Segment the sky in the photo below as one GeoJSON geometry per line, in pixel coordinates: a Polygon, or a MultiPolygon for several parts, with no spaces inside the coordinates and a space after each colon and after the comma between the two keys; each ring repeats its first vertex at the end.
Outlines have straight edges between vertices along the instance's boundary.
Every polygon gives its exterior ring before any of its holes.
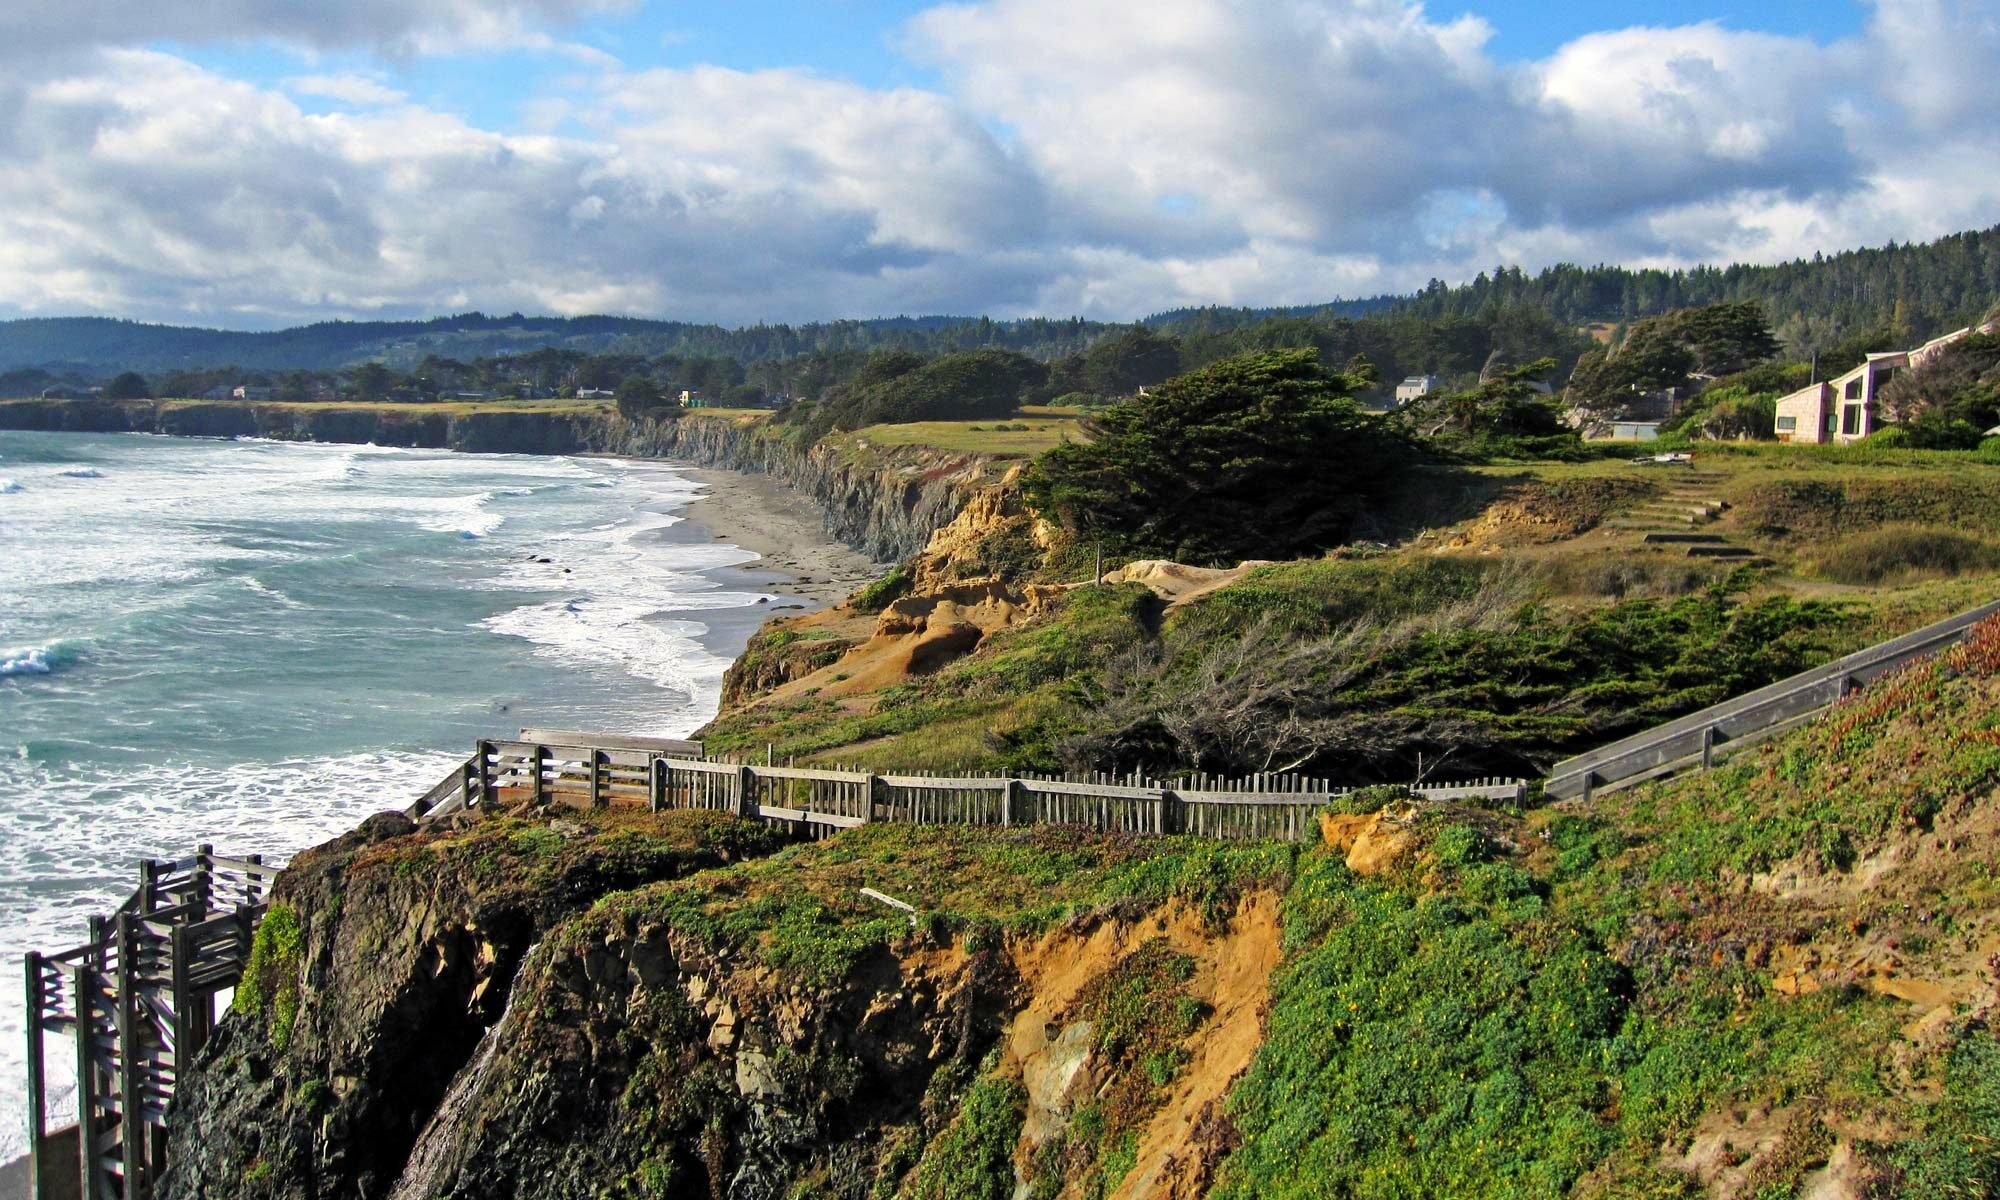
{"type": "Polygon", "coordinates": [[[1990,80],[2000,77],[2000,0],[1593,0],[957,0],[347,0],[336,6],[281,0],[70,0],[0,10],[0,318],[90,314],[240,328],[455,312],[616,313],[736,324],[905,314],[1076,315],[1119,320],[1186,305],[1298,305],[1462,281],[1497,264],[1765,262],[2000,223],[2000,140],[1990,136],[1990,80]]]}

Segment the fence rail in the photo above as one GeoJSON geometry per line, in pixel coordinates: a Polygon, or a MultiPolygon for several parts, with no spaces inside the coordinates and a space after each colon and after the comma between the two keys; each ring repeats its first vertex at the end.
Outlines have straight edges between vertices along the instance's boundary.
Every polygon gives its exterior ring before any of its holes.
{"type": "Polygon", "coordinates": [[[1922,657],[1932,655],[1960,641],[1977,624],[2000,613],[2000,602],[1993,602],[1819,667],[1556,764],[1543,784],[1546,794],[1562,798],[1589,798],[1691,768],[1707,768],[1723,758],[1777,736],[1811,719],[1853,690],[1922,657]]]}
{"type": "Polygon", "coordinates": [[[223,858],[204,845],[189,859],[141,862],[139,887],[107,917],[92,918],[87,943],[57,954],[28,953],[25,960],[30,1180],[38,1198],[50,1190],[94,1200],[143,1200],[166,1163],[164,1124],[182,1065],[192,1060],[214,1028],[216,995],[239,983],[277,870],[257,858],[223,858]],[[77,1083],[74,1176],[47,1158],[59,1142],[49,1131],[46,1038],[51,1034],[73,1038],[77,1083]],[[59,1175],[75,1181],[71,1187],[53,1187],[59,1175]]]}
{"type": "MultiPolygon", "coordinates": [[[[1137,835],[1191,834],[1222,839],[1308,838],[1315,833],[1317,811],[1350,791],[1327,782],[1275,775],[1228,780],[1202,778],[1174,780],[878,774],[862,770],[725,762],[568,733],[577,741],[512,739],[481,741],[472,755],[404,812],[416,820],[471,809],[557,804],[580,808],[709,809],[794,824],[811,834],[881,822],[991,826],[1062,824],[1137,835]]],[[[1466,782],[1420,785],[1414,790],[1429,799],[1521,801],[1528,785],[1520,779],[1483,779],[1466,782]]]]}

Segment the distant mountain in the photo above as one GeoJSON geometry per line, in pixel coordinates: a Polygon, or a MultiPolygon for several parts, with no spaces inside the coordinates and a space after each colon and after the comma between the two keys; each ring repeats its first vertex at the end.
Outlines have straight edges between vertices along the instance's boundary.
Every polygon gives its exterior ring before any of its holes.
{"type": "MultiPolygon", "coordinates": [[[[107,318],[39,318],[0,322],[0,370],[23,367],[86,375],[235,365],[248,369],[330,370],[373,359],[407,368],[432,355],[466,361],[557,346],[592,353],[731,357],[748,364],[814,351],[907,348],[929,353],[998,346],[1049,360],[1079,351],[1119,325],[1076,318],[1008,320],[939,315],[726,329],[718,325],[607,316],[559,317],[495,316],[475,312],[421,321],[383,322],[332,321],[273,332],[244,332],[148,324],[107,318]]],[[[1881,327],[1906,335],[1927,335],[1981,315],[2000,300],[2000,226],[1915,244],[1855,250],[1770,266],[1701,267],[1675,271],[1560,265],[1532,274],[1507,266],[1455,287],[1436,280],[1415,294],[1282,307],[1186,308],[1155,313],[1139,322],[1162,332],[1183,335],[1220,334],[1267,322],[1331,323],[1376,318],[1439,320],[1482,318],[1513,308],[1539,309],[1570,325],[1623,322],[1695,305],[1753,300],[1762,303],[1782,340],[1793,350],[1823,348],[1856,333],[1881,327]]]]}
{"type": "Polygon", "coordinates": [[[717,355],[753,362],[822,349],[870,349],[897,344],[930,350],[996,345],[1051,356],[1082,348],[1108,327],[1094,322],[1033,320],[1002,322],[951,316],[904,317],[729,330],[717,325],[606,316],[560,317],[494,316],[475,312],[421,321],[383,322],[332,321],[272,332],[246,332],[150,324],[107,318],[37,318],[0,322],[0,369],[34,367],[107,373],[122,370],[151,371],[233,365],[249,369],[331,370],[373,359],[398,367],[412,366],[431,355],[466,360],[558,347],[593,353],[717,355]]]}

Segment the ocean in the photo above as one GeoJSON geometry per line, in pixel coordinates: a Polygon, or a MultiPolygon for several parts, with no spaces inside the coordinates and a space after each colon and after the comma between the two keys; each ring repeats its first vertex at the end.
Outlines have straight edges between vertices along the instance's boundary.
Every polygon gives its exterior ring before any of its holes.
{"type": "MultiPolygon", "coordinates": [[[[421,794],[484,737],[532,726],[685,736],[713,715],[728,660],[776,600],[777,576],[739,569],[756,557],[681,522],[699,486],[672,466],[607,459],[458,454],[385,448],[0,431],[0,964],[0,1163],[25,1150],[22,952],[64,949],[83,940],[87,916],[107,910],[134,886],[140,857],[180,857],[205,840],[225,854],[289,855],[421,794]]],[[[57,1066],[58,1103],[68,1106],[71,1081],[57,1066]]]]}

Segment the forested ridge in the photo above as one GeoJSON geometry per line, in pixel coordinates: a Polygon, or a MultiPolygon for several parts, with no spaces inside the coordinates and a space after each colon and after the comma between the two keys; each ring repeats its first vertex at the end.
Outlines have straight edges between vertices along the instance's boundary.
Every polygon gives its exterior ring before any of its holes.
{"type": "MultiPolygon", "coordinates": [[[[1517,267],[1499,267],[1457,287],[1435,280],[1417,293],[1301,306],[1179,309],[1152,314],[1139,324],[1190,343],[1214,342],[1218,351],[1301,344],[1300,330],[1334,331],[1311,339],[1326,353],[1349,344],[1411,370],[1440,368],[1422,360],[1424,339],[1443,344],[1447,362],[1475,325],[1490,332],[1496,323],[1577,326],[1623,323],[1704,304],[1758,302],[1787,350],[1803,355],[1876,327],[1923,336],[1951,328],[1986,310],[2000,293],[2000,226],[1928,242],[1859,249],[1769,266],[1706,266],[1674,271],[1562,264],[1531,274],[1517,267]]],[[[420,321],[328,321],[279,331],[251,332],[167,326],[101,317],[37,318],[0,322],[0,368],[38,367],[94,373],[232,366],[248,369],[331,370],[373,358],[406,369],[433,355],[464,360],[517,355],[552,346],[595,354],[730,358],[747,365],[815,354],[903,349],[930,356],[975,349],[1005,349],[1049,362],[1075,354],[1124,325],[1073,318],[990,319],[942,315],[764,325],[731,330],[715,324],[611,316],[539,317],[472,312],[420,321]]]]}

